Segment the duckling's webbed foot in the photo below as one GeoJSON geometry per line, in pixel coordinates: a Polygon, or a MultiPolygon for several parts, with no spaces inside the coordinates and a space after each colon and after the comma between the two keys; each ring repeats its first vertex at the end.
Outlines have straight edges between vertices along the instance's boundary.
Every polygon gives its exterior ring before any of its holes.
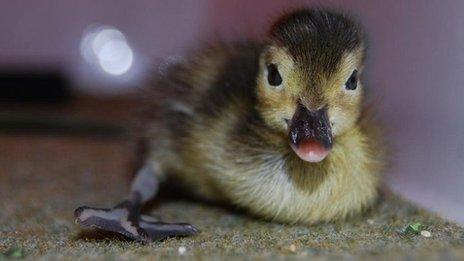
{"type": "Polygon", "coordinates": [[[142,204],[152,197],[156,192],[158,188],[158,180],[147,167],[137,173],[137,176],[133,183],[130,197],[121,203],[110,209],[100,208],[95,208],[83,206],[78,208],[74,212],[76,223],[84,227],[92,228],[96,228],[121,234],[134,240],[147,243],[159,240],[172,236],[189,236],[197,233],[198,229],[191,225],[186,223],[166,223],[151,217],[139,214],[142,204]]]}
{"type": "Polygon", "coordinates": [[[79,207],[75,212],[76,223],[84,227],[92,228],[96,228],[121,234],[134,240],[147,243],[163,239],[167,237],[176,236],[187,236],[196,234],[199,231],[193,226],[186,223],[166,223],[148,216],[140,215],[137,208],[130,202],[126,201],[111,209],[96,208],[88,207],[79,207]]]}

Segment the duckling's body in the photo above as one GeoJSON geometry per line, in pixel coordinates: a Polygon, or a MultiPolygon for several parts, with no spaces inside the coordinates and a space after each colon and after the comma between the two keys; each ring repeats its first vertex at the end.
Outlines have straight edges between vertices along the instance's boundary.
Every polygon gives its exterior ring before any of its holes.
{"type": "MultiPolygon", "coordinates": [[[[213,200],[225,201],[245,208],[257,216],[282,222],[311,224],[341,219],[360,211],[374,202],[380,180],[379,172],[383,164],[381,147],[375,126],[362,112],[362,85],[358,83],[357,74],[362,68],[363,44],[358,27],[345,16],[327,11],[307,10],[291,14],[280,19],[273,27],[268,41],[261,44],[248,44],[222,45],[199,52],[188,59],[174,66],[158,79],[153,90],[157,93],[174,89],[175,95],[164,101],[162,107],[156,109],[156,117],[146,118],[143,139],[146,148],[141,173],[139,190],[135,184],[130,202],[143,203],[152,194],[142,191],[148,188],[146,184],[155,184],[169,176],[197,195],[213,200]]],[[[97,225],[113,211],[97,214],[93,209],[88,208],[75,212],[80,224],[90,217],[101,220],[92,224],[128,235],[127,224],[138,230],[128,234],[135,239],[143,240],[138,223],[127,218],[129,223],[115,229],[97,225]]]]}
{"type": "Polygon", "coordinates": [[[369,122],[353,127],[350,131],[339,137],[330,154],[325,160],[317,164],[312,164],[299,159],[289,146],[287,137],[275,132],[267,127],[256,111],[255,88],[260,50],[260,46],[248,45],[223,46],[210,49],[175,67],[155,85],[157,91],[167,86],[181,89],[182,97],[177,96],[171,103],[167,103],[165,114],[165,136],[160,136],[158,120],[148,140],[152,142],[151,161],[163,169],[159,173],[175,175],[175,180],[181,183],[194,193],[212,200],[220,200],[239,205],[260,216],[278,221],[294,223],[298,222],[309,223],[338,219],[359,211],[373,202],[376,197],[379,178],[378,144],[375,130],[368,130],[369,122]]]}

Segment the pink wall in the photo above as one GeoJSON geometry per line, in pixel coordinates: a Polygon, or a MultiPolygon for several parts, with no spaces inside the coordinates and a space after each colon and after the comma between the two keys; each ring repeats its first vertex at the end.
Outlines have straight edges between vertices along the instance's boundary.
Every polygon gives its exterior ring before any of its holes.
{"type": "MultiPolygon", "coordinates": [[[[464,203],[460,200],[464,181],[464,73],[464,18],[461,14],[464,9],[464,1],[372,1],[350,0],[346,1],[326,1],[326,5],[342,7],[359,15],[370,36],[370,54],[368,58],[367,80],[378,100],[383,119],[387,126],[387,134],[392,145],[393,163],[387,174],[387,180],[395,190],[427,207],[464,223],[464,203]]],[[[62,1],[42,0],[38,1],[5,1],[0,4],[0,66],[31,64],[38,66],[62,64],[72,75],[78,87],[85,91],[100,93],[124,92],[128,87],[143,79],[151,61],[158,62],[167,56],[179,54],[203,42],[261,36],[262,29],[272,18],[290,6],[307,4],[314,1],[215,1],[211,0],[191,1],[120,1],[100,0],[62,1]],[[79,42],[86,27],[92,24],[114,25],[123,31],[136,52],[137,73],[121,84],[90,67],[80,57],[79,42]]]]}

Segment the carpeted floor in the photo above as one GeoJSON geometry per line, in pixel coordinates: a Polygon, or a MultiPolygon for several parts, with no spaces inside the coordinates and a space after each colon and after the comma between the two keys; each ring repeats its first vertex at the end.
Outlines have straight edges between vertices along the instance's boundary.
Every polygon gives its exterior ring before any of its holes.
{"type": "Polygon", "coordinates": [[[81,230],[73,222],[73,210],[77,205],[86,204],[108,207],[124,196],[129,182],[129,177],[125,171],[125,165],[130,158],[130,150],[122,140],[103,140],[88,138],[1,135],[0,143],[0,252],[4,253],[14,248],[27,258],[102,258],[119,258],[123,259],[138,258],[177,257],[181,255],[198,258],[209,257],[257,257],[264,258],[276,255],[284,257],[365,257],[380,256],[386,258],[464,258],[464,228],[445,221],[391,195],[383,202],[364,216],[339,224],[330,224],[311,227],[285,225],[260,221],[226,208],[181,200],[164,200],[150,211],[168,221],[183,221],[193,223],[203,231],[200,235],[188,238],[172,238],[148,245],[142,245],[129,241],[122,237],[109,234],[81,230]],[[431,234],[429,238],[411,233],[402,233],[405,226],[420,221],[431,234]]]}

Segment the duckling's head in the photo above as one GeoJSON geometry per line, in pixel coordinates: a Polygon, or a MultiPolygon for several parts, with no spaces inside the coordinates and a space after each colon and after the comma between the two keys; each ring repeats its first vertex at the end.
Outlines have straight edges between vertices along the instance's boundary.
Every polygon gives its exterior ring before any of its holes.
{"type": "Polygon", "coordinates": [[[271,28],[268,41],[261,54],[257,84],[258,110],[265,122],[269,127],[286,136],[293,151],[303,160],[310,162],[320,162],[329,154],[333,144],[337,142],[337,136],[342,135],[356,124],[361,111],[361,102],[363,94],[363,87],[359,79],[362,69],[364,46],[362,33],[358,24],[343,14],[324,10],[301,10],[281,17],[271,28]]]}

